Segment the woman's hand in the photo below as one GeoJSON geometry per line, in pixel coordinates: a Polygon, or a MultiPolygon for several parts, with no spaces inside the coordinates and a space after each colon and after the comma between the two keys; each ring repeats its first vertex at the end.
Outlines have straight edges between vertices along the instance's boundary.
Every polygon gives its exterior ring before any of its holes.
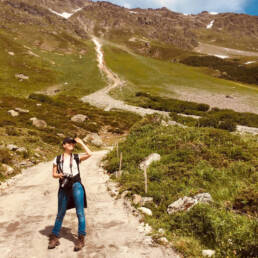
{"type": "Polygon", "coordinates": [[[58,174],[58,178],[62,179],[64,175],[65,174],[62,173],[58,174]]]}
{"type": "Polygon", "coordinates": [[[78,137],[77,136],[74,140],[78,143],[83,145],[84,144],[83,140],[78,137]]]}

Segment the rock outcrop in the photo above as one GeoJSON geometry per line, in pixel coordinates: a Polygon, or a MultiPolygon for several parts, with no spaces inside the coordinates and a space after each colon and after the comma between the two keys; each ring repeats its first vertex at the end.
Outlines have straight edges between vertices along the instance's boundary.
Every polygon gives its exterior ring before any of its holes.
{"type": "Polygon", "coordinates": [[[207,203],[212,202],[212,198],[210,194],[208,193],[200,193],[202,194],[197,194],[197,195],[193,197],[189,197],[185,196],[172,203],[168,206],[167,211],[170,215],[171,214],[181,211],[187,211],[197,204],[200,203],[207,203]]]}

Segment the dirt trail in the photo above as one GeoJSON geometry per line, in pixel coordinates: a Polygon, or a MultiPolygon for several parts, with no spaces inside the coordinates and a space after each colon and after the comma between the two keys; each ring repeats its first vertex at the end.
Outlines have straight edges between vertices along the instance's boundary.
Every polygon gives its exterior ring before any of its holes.
{"type": "Polygon", "coordinates": [[[25,170],[11,181],[13,182],[10,186],[0,189],[0,253],[1,258],[23,258],[28,257],[32,258],[61,257],[85,257],[96,258],[105,257],[109,258],[168,257],[178,257],[171,249],[160,246],[154,247],[148,244],[149,237],[140,232],[137,228],[140,224],[137,218],[131,214],[123,203],[122,199],[114,200],[107,190],[107,184],[108,177],[99,166],[101,160],[107,151],[94,152],[92,157],[81,164],[81,171],[82,181],[87,192],[88,208],[85,210],[86,214],[87,230],[86,245],[84,249],[77,253],[73,252],[74,242],[77,235],[77,220],[75,209],[68,210],[65,216],[60,235],[60,239],[61,245],[54,249],[47,250],[48,236],[53,226],[57,211],[57,200],[58,180],[53,179],[51,175],[51,162],[43,163],[25,170]]]}
{"type": "Polygon", "coordinates": [[[129,105],[120,100],[117,100],[111,97],[108,93],[113,89],[119,86],[122,87],[125,82],[119,78],[119,76],[113,72],[106,66],[104,61],[102,49],[102,45],[99,39],[93,36],[93,41],[96,47],[98,66],[100,70],[107,79],[109,84],[104,88],[89,95],[82,97],[82,101],[90,103],[92,105],[105,109],[106,112],[112,109],[119,109],[137,113],[142,116],[149,114],[158,113],[163,115],[168,116],[168,113],[151,109],[148,109],[129,105]]]}
{"type": "Polygon", "coordinates": [[[250,56],[256,57],[258,56],[258,52],[251,51],[247,51],[229,48],[222,47],[210,44],[200,42],[198,47],[197,47],[193,50],[200,53],[211,55],[214,55],[221,56],[225,58],[227,57],[238,56],[247,56],[252,57],[250,56]]]}

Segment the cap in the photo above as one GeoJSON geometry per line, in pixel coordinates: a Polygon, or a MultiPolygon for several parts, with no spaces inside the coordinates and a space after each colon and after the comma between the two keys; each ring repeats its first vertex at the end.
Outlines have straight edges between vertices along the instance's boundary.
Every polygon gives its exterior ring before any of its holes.
{"type": "Polygon", "coordinates": [[[63,140],[63,144],[70,143],[74,143],[75,145],[76,142],[73,138],[69,137],[67,137],[63,140]]]}

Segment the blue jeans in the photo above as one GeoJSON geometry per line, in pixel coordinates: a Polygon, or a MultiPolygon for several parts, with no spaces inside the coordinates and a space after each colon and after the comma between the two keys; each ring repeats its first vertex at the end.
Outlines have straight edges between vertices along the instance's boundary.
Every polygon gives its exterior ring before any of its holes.
{"type": "MultiPolygon", "coordinates": [[[[74,200],[74,201],[76,208],[76,212],[78,220],[78,235],[86,235],[86,223],[84,211],[84,190],[80,182],[74,182],[72,186],[72,193],[74,200]]],[[[55,224],[52,230],[52,233],[57,236],[59,236],[59,234],[66,211],[68,202],[70,197],[65,191],[61,188],[58,195],[58,212],[56,217],[55,224]]]]}

